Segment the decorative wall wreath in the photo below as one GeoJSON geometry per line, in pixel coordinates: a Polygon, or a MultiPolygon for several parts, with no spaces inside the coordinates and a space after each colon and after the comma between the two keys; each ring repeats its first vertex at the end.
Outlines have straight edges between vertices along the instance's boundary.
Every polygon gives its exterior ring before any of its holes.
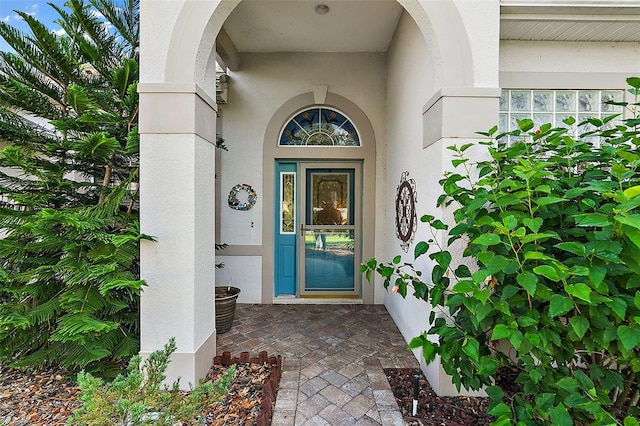
{"type": "Polygon", "coordinates": [[[413,242],[415,236],[415,232],[417,228],[417,219],[416,210],[417,196],[415,188],[415,183],[414,179],[407,179],[410,172],[406,171],[402,173],[400,183],[397,188],[395,202],[395,214],[396,236],[400,241],[400,245],[403,251],[408,252],[409,245],[413,242]]]}
{"type": "Polygon", "coordinates": [[[228,203],[229,207],[237,210],[246,211],[251,209],[255,204],[257,200],[257,193],[250,185],[246,184],[236,184],[231,190],[228,197],[228,203]],[[242,201],[238,199],[238,195],[241,191],[246,192],[246,201],[242,201]]]}

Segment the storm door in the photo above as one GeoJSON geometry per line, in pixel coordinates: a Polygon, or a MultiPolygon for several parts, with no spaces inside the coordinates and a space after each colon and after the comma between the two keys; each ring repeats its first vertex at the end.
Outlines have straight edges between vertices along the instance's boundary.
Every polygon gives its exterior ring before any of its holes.
{"type": "Polygon", "coordinates": [[[360,297],[360,232],[359,228],[360,206],[360,163],[334,163],[330,164],[318,163],[300,163],[300,199],[302,204],[300,208],[300,226],[298,244],[298,281],[300,297],[360,297]]]}

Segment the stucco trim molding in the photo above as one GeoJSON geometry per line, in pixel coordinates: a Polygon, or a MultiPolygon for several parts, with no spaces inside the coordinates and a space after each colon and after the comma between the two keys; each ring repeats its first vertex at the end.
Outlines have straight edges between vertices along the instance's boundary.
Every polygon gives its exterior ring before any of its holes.
{"type": "Polygon", "coordinates": [[[624,72],[512,72],[500,72],[500,86],[504,88],[513,89],[575,89],[614,90],[625,89],[627,86],[626,79],[633,74],[624,72]]]}
{"type": "Polygon", "coordinates": [[[221,251],[217,252],[216,257],[235,256],[263,256],[263,249],[264,249],[262,245],[228,245],[221,251]]]}
{"type": "Polygon", "coordinates": [[[138,93],[172,93],[195,94],[211,107],[213,109],[217,111],[217,102],[210,96],[198,85],[194,83],[139,83],[137,87],[138,93]]]}
{"type": "Polygon", "coordinates": [[[217,103],[201,87],[193,83],[143,83],[138,85],[138,91],[140,95],[140,134],[195,134],[212,144],[216,141],[215,123],[217,112],[217,103]]]}
{"type": "Polygon", "coordinates": [[[436,93],[423,107],[423,149],[443,138],[478,138],[477,132],[487,130],[498,121],[499,100],[501,92],[500,88],[495,87],[445,87],[436,93]]]}

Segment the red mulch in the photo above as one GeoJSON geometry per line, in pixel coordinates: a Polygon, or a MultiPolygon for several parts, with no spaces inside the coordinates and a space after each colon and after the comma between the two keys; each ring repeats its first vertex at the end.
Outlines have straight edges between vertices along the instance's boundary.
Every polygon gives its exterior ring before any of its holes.
{"type": "MultiPolygon", "coordinates": [[[[38,372],[19,370],[0,365],[0,426],[32,426],[36,425],[59,426],[64,425],[74,410],[80,406],[77,399],[80,390],[70,378],[75,377],[62,369],[49,368],[38,372]]],[[[262,382],[270,373],[269,365],[239,364],[229,391],[221,401],[210,406],[205,415],[207,425],[241,426],[254,424],[261,407],[262,397],[262,382]]],[[[206,379],[215,379],[224,371],[225,367],[213,365],[206,379]]]]}

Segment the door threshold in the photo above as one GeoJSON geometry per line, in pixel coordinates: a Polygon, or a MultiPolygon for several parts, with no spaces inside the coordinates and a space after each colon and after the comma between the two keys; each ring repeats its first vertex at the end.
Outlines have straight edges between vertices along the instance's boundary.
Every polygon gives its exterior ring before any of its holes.
{"type": "Polygon", "coordinates": [[[273,298],[273,304],[305,304],[309,305],[314,304],[314,305],[339,304],[364,304],[363,300],[358,298],[318,298],[298,298],[294,296],[279,296],[273,298]]]}

